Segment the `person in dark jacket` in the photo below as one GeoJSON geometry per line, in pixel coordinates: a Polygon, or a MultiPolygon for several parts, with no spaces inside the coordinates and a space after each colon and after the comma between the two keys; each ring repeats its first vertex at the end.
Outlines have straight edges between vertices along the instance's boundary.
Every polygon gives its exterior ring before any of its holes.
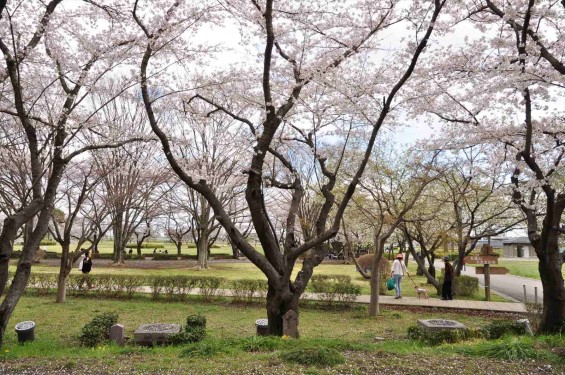
{"type": "Polygon", "coordinates": [[[83,274],[83,280],[81,283],[81,288],[84,283],[88,286],[88,290],[92,288],[92,284],[90,279],[88,275],[92,268],[92,260],[90,254],[91,253],[86,253],[85,256],[84,260],[82,262],[82,266],[81,270],[83,274]]]}
{"type": "Polygon", "coordinates": [[[453,300],[452,293],[452,283],[454,275],[454,270],[453,266],[449,262],[449,257],[446,256],[441,259],[444,261],[445,268],[444,269],[444,280],[442,286],[442,300],[453,300]]]}

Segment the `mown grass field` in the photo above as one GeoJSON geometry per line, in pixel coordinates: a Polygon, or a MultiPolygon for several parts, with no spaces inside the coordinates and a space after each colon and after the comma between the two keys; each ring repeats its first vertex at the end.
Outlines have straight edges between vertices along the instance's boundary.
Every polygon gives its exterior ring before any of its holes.
{"type": "Polygon", "coordinates": [[[563,337],[515,338],[520,346],[534,346],[526,361],[477,356],[477,349],[485,345],[484,340],[477,339],[459,344],[449,344],[433,347],[406,338],[407,328],[419,319],[443,318],[456,320],[475,330],[502,316],[474,314],[464,315],[443,311],[382,309],[381,316],[369,318],[365,307],[333,311],[326,311],[307,306],[301,308],[299,325],[301,336],[299,340],[276,338],[274,348],[248,347],[255,334],[254,320],[265,317],[265,309],[260,306],[234,305],[225,300],[205,304],[194,298],[185,303],[155,302],[143,296],[128,300],[70,298],[65,304],[55,304],[52,297],[33,297],[28,295],[21,300],[13,315],[4,345],[0,351],[0,373],[8,374],[15,373],[38,374],[48,373],[83,374],[125,374],[132,373],[157,374],[242,374],[246,373],[263,374],[429,374],[478,374],[488,368],[490,372],[503,374],[536,373],[541,369],[550,369],[549,373],[559,373],[565,369],[561,358],[550,352],[550,348],[565,346],[563,337]],[[78,340],[82,327],[96,314],[110,311],[119,313],[119,323],[125,324],[126,336],[132,337],[135,328],[144,323],[183,323],[189,314],[198,313],[206,315],[208,323],[207,337],[202,343],[185,346],[176,346],[145,348],[128,344],[124,347],[106,344],[91,348],[80,348],[78,340]],[[329,368],[288,363],[281,359],[281,352],[291,349],[321,348],[335,348],[345,356],[345,363],[329,368]],[[15,322],[33,319],[36,323],[36,340],[20,346],[12,328],[15,322]]]}

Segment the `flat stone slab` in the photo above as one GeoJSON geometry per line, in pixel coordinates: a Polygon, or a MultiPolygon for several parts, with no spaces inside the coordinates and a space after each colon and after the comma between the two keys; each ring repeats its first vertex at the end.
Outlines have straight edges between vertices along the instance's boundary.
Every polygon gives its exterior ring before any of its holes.
{"type": "Polygon", "coordinates": [[[158,323],[153,324],[143,324],[138,327],[134,333],[134,343],[141,345],[146,345],[165,344],[170,336],[174,334],[182,332],[182,327],[180,324],[158,323]]]}
{"type": "Polygon", "coordinates": [[[421,326],[427,330],[432,331],[454,330],[463,329],[467,329],[467,327],[461,323],[453,320],[439,319],[418,319],[418,325],[421,326]]]}

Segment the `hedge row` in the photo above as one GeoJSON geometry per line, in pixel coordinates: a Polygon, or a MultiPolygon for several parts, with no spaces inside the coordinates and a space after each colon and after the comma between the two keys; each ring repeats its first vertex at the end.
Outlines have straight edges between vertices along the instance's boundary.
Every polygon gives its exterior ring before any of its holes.
{"type": "MultiPolygon", "coordinates": [[[[67,279],[67,292],[71,295],[81,295],[85,293],[89,293],[118,298],[132,298],[136,292],[150,291],[153,299],[157,300],[161,299],[181,301],[194,290],[206,301],[211,301],[217,296],[222,295],[225,289],[230,289],[235,302],[250,302],[255,298],[265,298],[268,289],[266,280],[230,280],[218,277],[192,276],[153,276],[92,274],[87,276],[80,274],[71,274],[67,279]]],[[[348,276],[313,276],[308,290],[319,294],[320,300],[329,303],[338,302],[346,304],[353,302],[360,293],[360,288],[352,284],[348,276]]],[[[58,274],[49,273],[32,273],[28,284],[30,291],[38,295],[50,294],[56,290],[58,274]]]]}

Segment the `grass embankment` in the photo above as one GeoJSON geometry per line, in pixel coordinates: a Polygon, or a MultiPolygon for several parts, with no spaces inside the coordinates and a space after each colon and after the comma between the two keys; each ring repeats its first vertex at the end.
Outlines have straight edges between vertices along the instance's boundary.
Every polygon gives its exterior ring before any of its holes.
{"type": "MultiPolygon", "coordinates": [[[[325,311],[303,306],[300,315],[300,340],[255,339],[254,320],[266,316],[262,306],[236,306],[224,300],[206,304],[200,302],[195,298],[186,303],[156,302],[140,297],[127,301],[104,299],[71,298],[65,304],[54,304],[53,298],[24,296],[16,309],[6,335],[5,345],[0,349],[0,373],[26,372],[33,374],[63,372],[80,374],[87,373],[107,374],[128,373],[171,373],[186,374],[255,373],[262,374],[329,373],[366,374],[370,373],[409,374],[476,374],[488,369],[492,373],[534,373],[543,367],[552,369],[557,373],[565,369],[557,356],[547,351],[550,346],[565,347],[565,341],[561,337],[545,338],[516,338],[519,343],[509,348],[531,346],[526,362],[519,361],[520,355],[513,362],[500,360],[495,350],[480,352],[486,341],[480,340],[459,344],[429,347],[406,338],[407,327],[416,323],[417,319],[445,318],[458,320],[472,329],[487,325],[495,316],[478,314],[464,315],[426,310],[415,312],[404,310],[382,309],[382,314],[375,318],[368,318],[366,308],[360,307],[351,310],[325,311]],[[187,346],[144,348],[128,344],[124,347],[105,345],[93,348],[79,348],[77,339],[83,326],[96,314],[111,311],[118,312],[120,323],[125,325],[126,335],[131,338],[137,326],[146,323],[183,323],[189,314],[202,313],[208,318],[208,336],[203,342],[187,346]],[[345,357],[345,363],[323,368],[316,367],[316,362],[306,366],[285,361],[290,350],[298,350],[307,353],[321,348],[336,349],[345,357]],[[18,345],[12,328],[15,323],[24,320],[34,320],[36,324],[36,341],[18,345]]],[[[332,353],[330,349],[322,353],[332,353]]]]}

